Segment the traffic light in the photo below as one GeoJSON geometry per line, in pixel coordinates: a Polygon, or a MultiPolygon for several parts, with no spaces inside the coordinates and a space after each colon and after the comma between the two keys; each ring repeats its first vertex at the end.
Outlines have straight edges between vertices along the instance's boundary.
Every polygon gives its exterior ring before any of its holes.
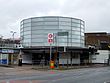
{"type": "Polygon", "coordinates": [[[89,47],[89,50],[90,54],[94,54],[95,53],[95,49],[91,47],[89,47]]]}

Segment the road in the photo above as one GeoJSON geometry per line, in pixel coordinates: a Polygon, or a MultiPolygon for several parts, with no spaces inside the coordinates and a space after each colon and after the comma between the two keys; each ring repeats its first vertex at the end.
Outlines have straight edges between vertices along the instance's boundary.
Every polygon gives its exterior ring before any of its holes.
{"type": "MultiPolygon", "coordinates": [[[[37,81],[32,83],[103,83],[110,82],[110,67],[101,67],[99,68],[85,68],[81,69],[65,70],[60,71],[56,70],[43,71],[33,70],[27,70],[27,73],[26,71],[22,71],[22,70],[17,73],[17,72],[13,70],[15,69],[8,69],[8,70],[6,73],[0,72],[0,81],[7,80],[11,80],[9,81],[16,80],[26,80],[24,81],[28,80],[37,81]],[[9,72],[8,72],[9,70],[11,71],[9,72]],[[20,73],[21,71],[21,75],[20,73]]],[[[1,67],[0,69],[1,71],[1,67]]],[[[3,71],[3,68],[2,69],[3,71]]]]}

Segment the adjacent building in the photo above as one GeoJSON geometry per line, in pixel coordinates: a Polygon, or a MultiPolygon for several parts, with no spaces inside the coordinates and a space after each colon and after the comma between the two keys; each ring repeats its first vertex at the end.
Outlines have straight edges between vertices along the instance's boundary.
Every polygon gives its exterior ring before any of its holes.
{"type": "Polygon", "coordinates": [[[87,46],[92,45],[90,46],[95,46],[97,49],[106,50],[108,49],[108,45],[110,45],[110,33],[104,32],[92,32],[94,33],[90,32],[92,33],[85,33],[85,45],[87,46]]]}
{"type": "Polygon", "coordinates": [[[2,39],[1,37],[0,42],[0,64],[8,65],[9,64],[17,64],[18,55],[19,53],[19,49],[18,49],[20,46],[20,39],[13,39],[15,40],[11,39],[2,39]]]}
{"type": "Polygon", "coordinates": [[[98,50],[96,54],[91,55],[92,64],[93,63],[99,63],[97,64],[101,63],[99,64],[106,63],[104,64],[109,63],[110,63],[110,49],[109,51],[110,48],[107,46],[110,46],[110,33],[104,32],[93,32],[89,33],[85,33],[85,44],[87,47],[91,46],[95,48],[97,48],[97,50],[98,50]]]}

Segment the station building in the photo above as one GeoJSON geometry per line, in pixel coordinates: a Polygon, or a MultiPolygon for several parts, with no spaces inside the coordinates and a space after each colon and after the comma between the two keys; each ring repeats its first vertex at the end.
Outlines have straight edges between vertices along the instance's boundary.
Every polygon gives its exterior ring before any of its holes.
{"type": "Polygon", "coordinates": [[[48,43],[48,34],[51,33],[52,33],[54,37],[53,38],[53,43],[51,43],[51,60],[58,61],[60,65],[61,64],[68,64],[66,63],[73,64],[77,64],[84,63],[85,60],[89,60],[89,55],[88,48],[85,48],[85,39],[84,35],[85,29],[85,23],[83,20],[75,18],[70,17],[54,16],[44,16],[40,17],[35,17],[31,18],[23,19],[20,24],[20,31],[21,43],[23,47],[21,50],[23,54],[23,63],[34,63],[35,61],[39,61],[39,64],[41,61],[45,61],[45,63],[50,60],[50,43],[48,43]]]}

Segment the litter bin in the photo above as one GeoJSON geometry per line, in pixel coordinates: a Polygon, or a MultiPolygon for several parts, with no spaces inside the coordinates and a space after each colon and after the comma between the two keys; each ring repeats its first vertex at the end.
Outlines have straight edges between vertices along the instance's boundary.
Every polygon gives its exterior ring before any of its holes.
{"type": "Polygon", "coordinates": [[[22,60],[21,57],[18,61],[18,66],[22,66],[22,60]]]}

